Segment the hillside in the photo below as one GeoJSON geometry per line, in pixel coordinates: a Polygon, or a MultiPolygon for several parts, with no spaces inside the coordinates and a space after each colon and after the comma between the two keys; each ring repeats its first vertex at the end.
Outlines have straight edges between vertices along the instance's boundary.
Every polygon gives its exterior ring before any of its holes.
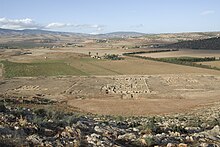
{"type": "Polygon", "coordinates": [[[136,37],[140,37],[145,35],[147,34],[136,32],[113,32],[111,33],[101,34],[95,35],[92,37],[99,38],[123,38],[136,37]]]}
{"type": "Polygon", "coordinates": [[[40,30],[30,29],[20,30],[4,29],[0,28],[0,35],[4,36],[17,35],[57,35],[72,36],[79,37],[79,38],[83,37],[98,38],[122,38],[135,37],[139,37],[145,35],[144,33],[132,32],[115,32],[103,34],[92,35],[90,34],[81,33],[65,32],[50,31],[46,30],[40,30]]]}
{"type": "Polygon", "coordinates": [[[204,39],[191,41],[185,41],[176,43],[163,46],[161,47],[170,48],[181,48],[196,49],[201,49],[216,50],[220,50],[220,39],[219,37],[215,37],[215,38],[204,39]]]}

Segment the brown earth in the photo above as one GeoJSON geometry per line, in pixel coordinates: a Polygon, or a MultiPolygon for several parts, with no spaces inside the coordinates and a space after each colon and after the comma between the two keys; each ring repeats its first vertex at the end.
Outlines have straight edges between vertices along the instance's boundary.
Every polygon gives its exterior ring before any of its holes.
{"type": "MultiPolygon", "coordinates": [[[[155,114],[176,113],[185,111],[189,111],[195,108],[205,105],[210,105],[219,102],[220,90],[220,71],[172,64],[134,58],[129,57],[125,57],[125,60],[116,61],[92,59],[86,55],[89,51],[97,52],[101,55],[107,52],[111,53],[113,50],[117,53],[122,54],[126,50],[116,49],[99,49],[95,50],[89,49],[65,48],[67,49],[40,49],[20,50],[23,51],[31,51],[32,55],[16,55],[16,50],[8,50],[1,54],[3,58],[16,62],[23,62],[44,61],[46,56],[48,60],[63,60],[67,63],[75,68],[87,73],[90,76],[42,77],[19,78],[5,79],[0,79],[0,95],[4,96],[27,97],[32,97],[40,95],[42,97],[64,102],[63,106],[67,105],[74,108],[79,109],[84,112],[88,112],[100,114],[125,115],[144,115],[155,114]]],[[[182,52],[188,52],[190,57],[201,53],[187,50],[182,52]]],[[[212,53],[204,52],[202,56],[214,56],[215,52],[212,53]]],[[[181,52],[175,52],[176,56],[180,55],[181,52]]],[[[159,57],[157,53],[150,54],[159,57]]]]}
{"type": "Polygon", "coordinates": [[[208,62],[197,62],[198,64],[209,65],[212,67],[215,67],[220,68],[220,61],[212,61],[208,62]]]}
{"type": "Polygon", "coordinates": [[[171,74],[166,75],[126,76],[110,76],[88,77],[56,77],[18,78],[1,80],[0,89],[0,94],[6,96],[31,97],[38,95],[41,95],[42,97],[65,102],[63,105],[71,106],[79,109],[84,112],[89,112],[99,114],[124,115],[144,115],[155,114],[176,113],[185,111],[189,111],[200,106],[212,104],[215,102],[219,102],[220,90],[220,77],[212,75],[184,74],[171,74]]]}
{"type": "MultiPolygon", "coordinates": [[[[220,75],[220,71],[206,69],[186,66],[167,63],[159,62],[148,60],[140,59],[129,57],[125,57],[125,59],[123,60],[118,60],[114,61],[110,60],[100,60],[91,58],[87,55],[84,54],[71,52],[71,50],[69,50],[62,52],[58,52],[47,50],[41,52],[41,50],[34,50],[31,55],[10,56],[9,60],[15,62],[26,62],[41,61],[45,61],[45,57],[47,57],[46,61],[47,60],[62,60],[64,61],[73,67],[88,74],[89,75],[95,75],[93,76],[100,75],[145,75],[168,74],[181,74],[188,73],[209,74],[220,75]]],[[[100,54],[104,53],[102,49],[100,49],[100,54]]],[[[88,49],[84,52],[87,53],[88,49]]],[[[123,50],[121,50],[121,53],[123,53],[123,50]]]]}

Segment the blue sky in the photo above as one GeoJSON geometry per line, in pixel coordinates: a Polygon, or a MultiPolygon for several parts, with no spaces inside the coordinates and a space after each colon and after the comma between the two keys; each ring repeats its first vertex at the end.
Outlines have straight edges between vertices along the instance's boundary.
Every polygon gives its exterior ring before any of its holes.
{"type": "Polygon", "coordinates": [[[73,32],[88,33],[102,33],[118,31],[133,31],[147,33],[191,32],[198,31],[220,31],[220,0],[0,0],[0,28],[19,29],[42,29],[73,32]]]}

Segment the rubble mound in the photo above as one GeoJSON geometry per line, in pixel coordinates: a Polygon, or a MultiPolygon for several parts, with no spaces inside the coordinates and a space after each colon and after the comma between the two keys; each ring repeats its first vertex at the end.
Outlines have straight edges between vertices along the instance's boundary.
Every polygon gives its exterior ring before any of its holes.
{"type": "Polygon", "coordinates": [[[182,114],[159,116],[138,117],[104,116],[78,113],[74,112],[69,113],[60,111],[59,110],[55,111],[47,109],[31,109],[23,107],[17,107],[9,106],[5,103],[1,102],[0,107],[0,146],[98,146],[102,147],[107,146],[167,146],[216,146],[220,145],[220,131],[219,127],[220,123],[220,104],[204,109],[196,110],[190,113],[182,114]]]}

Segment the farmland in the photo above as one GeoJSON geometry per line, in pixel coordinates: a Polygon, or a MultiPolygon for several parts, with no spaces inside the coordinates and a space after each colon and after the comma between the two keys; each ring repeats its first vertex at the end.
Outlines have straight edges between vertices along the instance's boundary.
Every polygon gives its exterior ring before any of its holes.
{"type": "Polygon", "coordinates": [[[59,57],[60,53],[53,53],[47,54],[38,56],[38,55],[31,58],[26,58],[22,59],[12,58],[11,61],[1,61],[5,68],[5,77],[28,77],[35,76],[33,77],[40,76],[56,76],[63,75],[86,76],[91,75],[89,76],[106,75],[145,75],[168,74],[174,74],[195,73],[214,74],[218,75],[220,71],[215,71],[193,67],[189,67],[181,65],[177,65],[166,63],[162,63],[155,61],[140,59],[129,57],[127,57],[123,60],[115,60],[115,61],[104,59],[98,60],[100,59],[94,59],[80,54],[68,53],[62,53],[62,56],[59,57]],[[45,60],[43,57],[45,56],[49,58],[45,60]]]}
{"type": "MultiPolygon", "coordinates": [[[[205,141],[197,141],[201,135],[212,129],[218,129],[219,120],[220,70],[218,70],[220,53],[219,50],[166,49],[157,48],[157,43],[171,43],[175,42],[175,33],[170,42],[166,34],[163,40],[163,35],[149,38],[144,37],[130,38],[98,39],[82,38],[76,43],[71,43],[66,36],[61,38],[60,43],[53,44],[49,43],[53,47],[42,46],[37,40],[37,46],[32,47],[28,46],[14,49],[2,49],[0,53],[0,106],[2,123],[7,128],[8,123],[6,118],[12,117],[16,118],[17,123],[10,123],[10,126],[17,127],[16,124],[20,124],[19,127],[25,130],[27,134],[15,136],[26,141],[19,144],[25,143],[28,144],[27,139],[32,131],[26,131],[35,125],[40,129],[33,134],[41,138],[46,133],[47,137],[43,137],[51,144],[58,145],[57,141],[51,141],[55,134],[59,133],[59,127],[63,132],[68,130],[70,125],[76,126],[75,134],[79,134],[78,138],[75,138],[75,143],[82,145],[89,145],[89,137],[94,140],[94,132],[100,135],[96,140],[101,140],[107,146],[114,144],[127,146],[128,142],[135,146],[167,145],[171,140],[177,144],[182,142],[192,145],[199,145],[205,141]],[[117,133],[114,141],[110,136],[108,142],[104,141],[107,131],[117,133]],[[145,134],[137,133],[139,130],[150,133],[151,137],[143,139],[145,134]],[[189,127],[199,128],[197,134],[187,131],[189,127]],[[170,130],[181,134],[183,136],[173,137],[170,130]],[[169,130],[162,128],[159,123],[168,124],[169,130]],[[165,133],[167,137],[161,138],[157,136],[165,133]],[[124,132],[132,137],[123,136],[124,132]],[[51,128],[50,124],[56,126],[51,128]],[[35,119],[29,119],[30,116],[35,119]],[[115,129],[109,129],[110,126],[115,129]],[[80,134],[81,131],[86,134],[80,134]],[[158,116],[156,120],[154,116],[158,116]],[[65,129],[61,128],[65,125],[65,129]],[[182,141],[178,140],[180,137],[182,141]]],[[[10,142],[5,138],[0,138],[0,142],[10,142]]],[[[71,140],[71,137],[63,136],[61,139],[71,140]]],[[[209,137],[203,135],[202,139],[209,137]]],[[[216,135],[211,134],[212,139],[216,135]]],[[[43,144],[40,140],[37,144],[43,144]]],[[[22,41],[22,37],[17,39],[22,41]]],[[[45,37],[43,42],[47,41],[45,37]]],[[[13,130],[12,133],[17,132],[13,130]]]]}
{"type": "Polygon", "coordinates": [[[163,52],[159,53],[147,54],[141,54],[141,56],[143,56],[155,58],[160,58],[177,57],[199,57],[197,58],[202,57],[200,58],[209,57],[220,57],[220,50],[200,50],[184,49],[179,49],[179,51],[171,52],[163,52]]]}
{"type": "Polygon", "coordinates": [[[220,68],[220,61],[213,61],[209,62],[198,62],[198,64],[207,65],[213,67],[215,67],[220,68]]]}

